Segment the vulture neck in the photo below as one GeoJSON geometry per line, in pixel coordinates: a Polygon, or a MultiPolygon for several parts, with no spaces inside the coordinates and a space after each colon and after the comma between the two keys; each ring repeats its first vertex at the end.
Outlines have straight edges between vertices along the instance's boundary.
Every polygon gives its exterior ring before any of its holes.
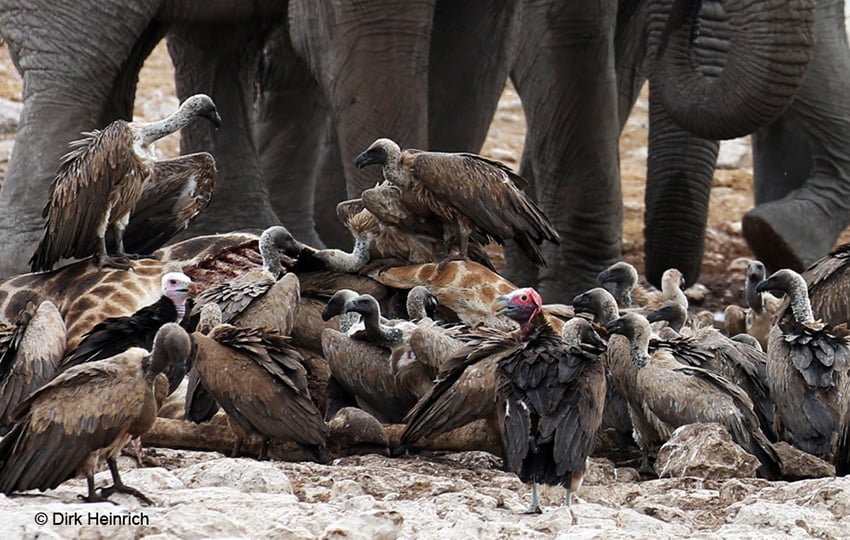
{"type": "Polygon", "coordinates": [[[757,313],[762,313],[765,307],[764,298],[764,293],[760,293],[756,291],[756,287],[761,280],[760,279],[748,278],[745,289],[745,296],[747,305],[757,313]]]}
{"type": "Polygon", "coordinates": [[[788,288],[787,292],[790,297],[790,306],[796,322],[800,324],[814,322],[814,318],[806,284],[804,280],[801,276],[795,276],[788,288]]]}
{"type": "Polygon", "coordinates": [[[352,328],[356,325],[361,321],[361,317],[359,313],[355,312],[346,312],[339,315],[339,329],[341,333],[349,334],[352,328]]]}
{"type": "Polygon", "coordinates": [[[270,242],[261,242],[259,247],[263,263],[263,269],[270,273],[276,281],[280,277],[283,272],[283,268],[280,259],[280,254],[275,245],[270,242]]]}
{"type": "Polygon", "coordinates": [[[316,255],[322,257],[329,268],[335,271],[343,273],[357,273],[370,260],[370,251],[369,253],[370,239],[365,235],[359,235],[355,237],[355,241],[351,254],[338,249],[321,250],[316,255]]]}
{"type": "Polygon", "coordinates": [[[650,356],[648,350],[650,335],[650,330],[648,324],[635,327],[633,335],[630,341],[630,353],[633,364],[639,368],[646,366],[650,356]]]}
{"type": "Polygon", "coordinates": [[[673,283],[666,282],[662,284],[662,297],[664,301],[672,301],[677,303],[687,309],[689,305],[687,297],[678,285],[673,283]]]}
{"type": "Polygon", "coordinates": [[[143,123],[139,124],[138,138],[142,146],[145,147],[156,141],[181,129],[190,123],[197,115],[195,111],[182,105],[175,113],[161,120],[148,123],[143,123]]]}
{"type": "Polygon", "coordinates": [[[541,309],[537,309],[527,321],[521,323],[519,331],[519,339],[523,342],[531,340],[536,335],[537,330],[549,325],[541,309]]]}
{"type": "Polygon", "coordinates": [[[619,316],[617,302],[613,296],[606,294],[600,296],[599,304],[598,304],[596,312],[594,315],[597,323],[604,325],[614,320],[619,316]]]}
{"type": "Polygon", "coordinates": [[[411,291],[408,295],[406,302],[406,309],[409,320],[418,321],[429,317],[424,304],[424,296],[415,293],[411,291]]]}
{"type": "Polygon", "coordinates": [[[398,342],[401,338],[401,331],[397,328],[382,324],[380,320],[380,309],[373,309],[361,314],[365,329],[366,336],[370,342],[377,344],[398,342]]]}
{"type": "Polygon", "coordinates": [[[405,187],[406,181],[403,166],[402,154],[399,148],[389,148],[387,158],[383,168],[383,173],[384,179],[394,185],[405,187]]]}

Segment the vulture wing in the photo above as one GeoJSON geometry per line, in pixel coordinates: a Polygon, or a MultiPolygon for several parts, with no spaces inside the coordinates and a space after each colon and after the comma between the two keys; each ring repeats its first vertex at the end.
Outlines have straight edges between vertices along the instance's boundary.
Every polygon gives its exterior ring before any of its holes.
{"type": "Polygon", "coordinates": [[[118,203],[109,215],[115,218],[130,210],[140,195],[144,179],[150,174],[148,168],[133,152],[133,134],[125,121],[115,121],[104,129],[84,134],[84,138],[70,143],[72,150],[64,156],[56,177],[53,182],[51,194],[42,214],[47,220],[42,237],[30,262],[31,271],[49,270],[62,258],[84,258],[93,254],[96,250],[98,228],[102,226],[112,205],[118,203]],[[131,204],[128,209],[121,201],[131,204]]]}
{"type": "Polygon", "coordinates": [[[149,254],[160,248],[177,234],[183,231],[196,216],[208,206],[215,186],[217,171],[214,158],[206,152],[202,152],[156,162],[153,168],[151,181],[147,183],[141,197],[131,215],[129,224],[124,234],[124,244],[128,253],[149,254]]]}
{"type": "Polygon", "coordinates": [[[75,475],[78,468],[92,451],[105,448],[127,431],[142,409],[145,396],[145,386],[141,365],[148,352],[141,349],[132,349],[117,357],[76,367],[59,375],[24,401],[13,411],[12,418],[17,423],[9,434],[0,441],[0,492],[6,493],[37,488],[42,490],[51,489],[75,475]]]}
{"type": "Polygon", "coordinates": [[[815,262],[802,275],[807,282],[811,304],[815,318],[823,321],[830,325],[837,325],[843,323],[850,323],[850,244],[844,244],[828,255],[815,262]]]}

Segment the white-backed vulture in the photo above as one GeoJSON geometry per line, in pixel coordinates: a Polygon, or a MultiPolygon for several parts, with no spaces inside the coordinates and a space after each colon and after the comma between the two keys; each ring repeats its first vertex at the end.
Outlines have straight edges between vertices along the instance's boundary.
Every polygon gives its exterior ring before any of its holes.
{"type": "Polygon", "coordinates": [[[452,248],[457,245],[460,258],[467,259],[470,235],[474,234],[500,242],[512,238],[528,258],[538,265],[546,265],[539,247],[544,240],[559,244],[560,237],[552,224],[535,203],[522,191],[528,183],[503,164],[474,154],[409,151],[402,152],[398,144],[389,139],[382,138],[377,140],[365,151],[357,157],[355,163],[358,168],[373,164],[382,164],[384,178],[401,189],[401,201],[408,211],[420,218],[436,217],[443,225],[444,252],[443,263],[449,259],[452,248]]]}
{"type": "MultiPolygon", "coordinates": [[[[243,441],[252,435],[261,436],[264,443],[261,448],[260,459],[265,459],[271,439],[296,442],[321,462],[327,437],[327,430],[322,413],[312,399],[308,386],[308,373],[301,354],[288,343],[288,338],[269,328],[243,328],[221,323],[214,326],[207,335],[198,332],[192,333],[198,348],[194,367],[204,388],[227,413],[229,424],[238,437],[232,454],[238,455],[243,441]]],[[[208,304],[201,310],[211,312],[209,324],[216,324],[216,304],[208,304]]]]}
{"type": "Polygon", "coordinates": [[[182,361],[190,354],[191,343],[187,333],[175,323],[163,325],[157,335],[151,352],[138,348],[132,348],[114,357],[77,366],[62,373],[32,394],[14,410],[11,419],[15,424],[12,429],[0,442],[0,492],[8,493],[33,489],[45,490],[54,488],[77,474],[85,474],[88,485],[87,503],[103,501],[114,491],[129,493],[150,504],[149,499],[136,489],[124,485],[118,473],[116,458],[131,436],[143,435],[153,424],[159,405],[154,385],[158,379],[164,384],[164,377],[157,377],[169,364],[182,361]],[[113,485],[95,492],[94,474],[100,458],[105,458],[113,477],[113,485]]]}
{"type": "Polygon", "coordinates": [[[194,311],[196,316],[204,304],[213,302],[218,304],[222,312],[222,321],[240,326],[253,327],[265,326],[280,329],[284,324],[294,325],[294,314],[288,314],[292,309],[296,314],[300,286],[296,275],[286,281],[279,278],[285,272],[280,260],[284,260],[289,264],[294,264],[296,258],[301,252],[301,247],[285,227],[277,225],[265,229],[259,239],[259,249],[262,260],[262,267],[253,266],[233,279],[208,288],[197,296],[194,311]],[[282,314],[286,322],[281,322],[276,319],[282,314]]]}
{"type": "Polygon", "coordinates": [[[642,469],[649,469],[649,448],[666,441],[677,427],[693,423],[719,423],[728,430],[733,440],[761,462],[760,475],[770,479],[778,479],[780,475],[779,459],[770,442],[761,430],[749,396],[727,378],[705,369],[683,365],[665,348],[659,348],[649,354],[650,325],[646,318],[636,313],[629,313],[607,324],[608,333],[621,334],[628,339],[623,340],[610,336],[608,358],[613,381],[628,400],[630,413],[635,431],[635,438],[643,453],[642,469]]]}
{"type": "Polygon", "coordinates": [[[808,285],[809,297],[815,317],[830,325],[837,325],[843,323],[850,323],[850,244],[845,244],[840,246],[832,252],[814,263],[802,274],[808,285]]]}
{"type": "Polygon", "coordinates": [[[745,299],[748,306],[746,312],[745,331],[757,339],[763,350],[767,349],[769,332],[779,311],[784,305],[784,301],[768,292],[757,292],[756,288],[767,276],[765,267],[762,262],[755,260],[748,263],[745,286],[745,299]]]}
{"type": "Polygon", "coordinates": [[[767,368],[770,390],[776,404],[775,431],[778,437],[809,453],[836,463],[836,474],[846,474],[850,451],[845,437],[838,435],[847,430],[850,417],[850,333],[846,324],[832,326],[815,320],[808,297],[806,283],[801,275],[787,268],[777,271],[757,286],[757,292],[772,291],[784,292],[791,301],[787,310],[770,332],[767,353],[767,368]]]}
{"type": "Polygon", "coordinates": [[[36,308],[31,304],[22,312],[14,325],[4,327],[0,336],[0,393],[0,434],[4,434],[9,426],[9,417],[12,410],[31,393],[53,378],[65,353],[66,339],[66,328],[61,315],[53,303],[49,301],[44,301],[36,308]]]}
{"type": "Polygon", "coordinates": [[[71,151],[63,157],[58,173],[53,182],[50,196],[42,214],[46,219],[43,235],[30,261],[31,271],[50,270],[62,258],[85,258],[95,254],[99,267],[107,266],[127,270],[125,247],[123,237],[130,216],[152,176],[152,169],[157,159],[153,145],[157,140],[182,128],[198,117],[205,117],[217,126],[222,122],[212,100],[207,95],[199,94],[186,99],[174,114],[162,120],[150,123],[115,121],[105,128],[84,134],[84,138],[70,143],[71,151]],[[117,259],[107,255],[106,234],[109,227],[114,232],[117,259]]]}
{"type": "Polygon", "coordinates": [[[684,279],[680,271],[674,268],[667,269],[662,275],[660,293],[648,291],[639,285],[639,274],[633,265],[621,260],[598,274],[597,280],[601,287],[609,291],[613,295],[621,309],[638,308],[646,308],[653,309],[660,306],[664,301],[673,300],[677,301],[688,309],[688,301],[683,291],[684,279]]]}

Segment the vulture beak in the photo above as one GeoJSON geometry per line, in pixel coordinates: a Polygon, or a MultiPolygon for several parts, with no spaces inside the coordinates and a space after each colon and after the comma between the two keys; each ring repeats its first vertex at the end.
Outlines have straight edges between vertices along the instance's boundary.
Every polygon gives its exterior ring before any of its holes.
{"type": "Polygon", "coordinates": [[[203,116],[207,119],[218,129],[221,125],[222,120],[219,114],[216,110],[212,110],[204,113],[203,116]]]}
{"type": "Polygon", "coordinates": [[[605,283],[609,281],[610,279],[610,274],[608,270],[607,269],[602,271],[597,275],[597,281],[600,285],[605,283]]]}
{"type": "Polygon", "coordinates": [[[769,291],[773,289],[773,283],[770,278],[759,282],[755,290],[759,293],[769,291]]]}
{"type": "Polygon", "coordinates": [[[646,319],[651,323],[661,320],[662,316],[662,310],[665,308],[659,308],[655,310],[654,310],[647,314],[646,319]]]}
{"type": "Polygon", "coordinates": [[[584,337],[584,341],[594,346],[601,348],[607,348],[607,342],[595,329],[591,328],[584,337]]]}
{"type": "Polygon", "coordinates": [[[321,316],[322,320],[326,322],[336,315],[339,315],[339,311],[338,307],[334,305],[328,304],[322,311],[321,316]]]}
{"type": "Polygon", "coordinates": [[[510,305],[511,297],[507,295],[501,295],[496,297],[491,306],[491,307],[496,315],[505,315],[509,311],[511,307],[510,305]]]}
{"type": "Polygon", "coordinates": [[[605,327],[608,333],[611,334],[618,333],[622,333],[623,327],[622,321],[619,319],[615,319],[615,320],[608,322],[605,327]]]}
{"type": "Polygon", "coordinates": [[[387,150],[381,147],[375,147],[368,149],[357,157],[355,161],[355,166],[360,169],[366,166],[374,164],[385,164],[388,156],[387,150]]]}

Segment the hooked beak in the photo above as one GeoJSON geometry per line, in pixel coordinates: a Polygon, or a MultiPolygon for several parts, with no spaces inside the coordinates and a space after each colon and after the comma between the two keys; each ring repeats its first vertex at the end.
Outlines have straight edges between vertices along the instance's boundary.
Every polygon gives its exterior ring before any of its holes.
{"type": "Polygon", "coordinates": [[[360,169],[366,166],[374,164],[385,164],[387,160],[387,150],[381,147],[376,147],[368,149],[356,157],[355,162],[355,166],[360,169]]]}
{"type": "Polygon", "coordinates": [[[619,319],[615,319],[615,320],[608,322],[605,327],[607,332],[610,334],[621,333],[623,327],[622,323],[619,319]]]}
{"type": "Polygon", "coordinates": [[[491,309],[493,310],[496,315],[504,315],[509,311],[510,307],[510,298],[505,295],[500,295],[494,299],[491,305],[491,309]]]}
{"type": "Polygon", "coordinates": [[[765,280],[761,281],[757,284],[756,288],[756,292],[760,293],[768,291],[772,289],[772,283],[769,278],[765,280]]]}

